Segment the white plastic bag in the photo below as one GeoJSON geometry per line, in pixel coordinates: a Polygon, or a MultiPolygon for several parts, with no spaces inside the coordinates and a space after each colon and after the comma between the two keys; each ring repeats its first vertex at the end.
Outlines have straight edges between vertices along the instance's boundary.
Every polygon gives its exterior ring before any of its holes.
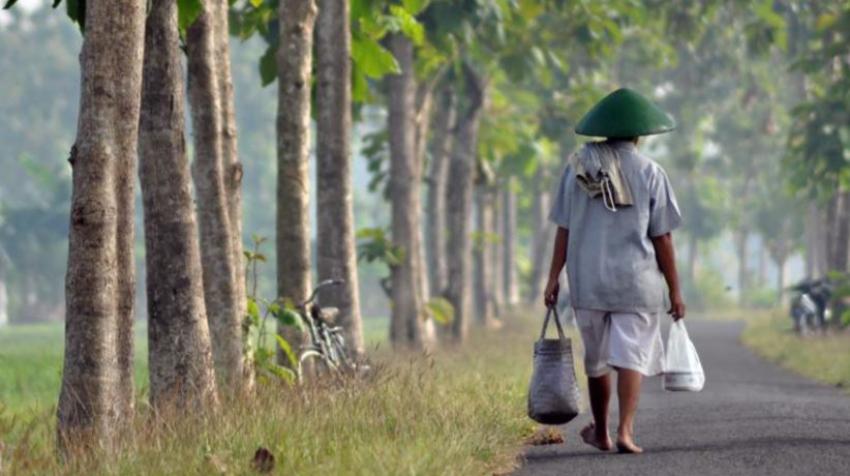
{"type": "Polygon", "coordinates": [[[669,332],[666,349],[665,370],[663,384],[664,389],[668,391],[686,391],[697,392],[702,390],[705,382],[705,375],[695,348],[689,337],[683,321],[681,318],[672,324],[669,332]]]}

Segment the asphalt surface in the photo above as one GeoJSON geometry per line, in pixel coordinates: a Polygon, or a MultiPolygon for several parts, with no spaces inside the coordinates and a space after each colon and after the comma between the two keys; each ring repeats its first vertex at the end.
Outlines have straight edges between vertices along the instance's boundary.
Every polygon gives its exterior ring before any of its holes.
{"type": "MultiPolygon", "coordinates": [[[[558,475],[815,475],[850,475],[850,398],[839,389],[812,382],[761,360],[739,343],[742,323],[688,320],[688,329],[700,355],[707,376],[705,389],[699,393],[671,393],[662,390],[660,378],[645,379],[636,424],[636,442],[646,450],[643,455],[623,455],[601,452],[582,443],[577,432],[590,420],[589,409],[563,428],[566,444],[527,448],[524,464],[515,474],[539,476],[558,475]]],[[[610,428],[614,439],[616,427],[616,397],[612,397],[610,428]]]]}

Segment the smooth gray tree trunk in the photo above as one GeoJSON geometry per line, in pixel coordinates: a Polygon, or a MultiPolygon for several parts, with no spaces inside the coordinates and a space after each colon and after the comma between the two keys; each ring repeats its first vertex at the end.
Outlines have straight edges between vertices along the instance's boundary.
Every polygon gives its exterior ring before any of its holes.
{"type": "Polygon", "coordinates": [[[548,260],[551,255],[551,245],[554,238],[555,227],[548,222],[547,217],[550,207],[550,194],[544,178],[545,172],[542,167],[539,167],[534,180],[534,186],[535,192],[532,204],[532,236],[530,254],[532,265],[529,292],[526,301],[530,303],[535,303],[539,301],[544,289],[548,274],[548,260]]]}
{"type": "Polygon", "coordinates": [[[449,86],[440,93],[434,118],[434,131],[431,146],[431,158],[428,174],[428,187],[426,217],[426,244],[429,285],[432,295],[445,296],[447,286],[446,239],[446,189],[448,180],[449,158],[452,150],[453,130],[455,126],[456,96],[449,86]]]}
{"type": "MultiPolygon", "coordinates": [[[[242,190],[243,166],[238,155],[237,126],[233,82],[231,69],[229,22],[229,10],[230,0],[215,0],[215,58],[217,67],[219,95],[221,102],[221,124],[222,156],[225,192],[227,197],[228,216],[231,228],[231,244],[234,263],[234,289],[237,312],[242,320],[247,313],[246,264],[244,253],[243,229],[242,190]]],[[[249,388],[253,386],[254,374],[250,359],[246,359],[243,371],[245,383],[249,388]]],[[[248,336],[242,336],[243,340],[248,336]]]]}
{"type": "Polygon", "coordinates": [[[355,353],[363,353],[364,348],[359,301],[359,284],[357,272],[355,235],[353,213],[351,162],[351,43],[348,0],[319,0],[315,34],[316,71],[317,145],[317,269],[320,280],[335,278],[345,280],[344,284],[328,291],[323,297],[325,303],[340,308],[339,323],[344,329],[347,343],[355,353]]]}
{"type": "Polygon", "coordinates": [[[183,70],[177,24],[177,0],[152,0],[146,23],[144,69],[139,136],[139,176],[143,195],[147,277],[149,365],[151,405],[157,410],[192,409],[198,410],[216,403],[217,399],[210,337],[203,292],[203,284],[197,228],[191,191],[191,179],[185,141],[183,70]]]}
{"type": "Polygon", "coordinates": [[[419,256],[419,232],[421,168],[417,162],[415,117],[416,109],[415,93],[416,89],[413,68],[413,46],[409,39],[400,34],[391,34],[387,41],[389,48],[399,63],[402,72],[388,76],[386,81],[388,92],[389,110],[387,126],[389,137],[390,159],[389,176],[391,215],[391,238],[394,245],[402,248],[400,263],[391,266],[391,316],[390,339],[394,346],[420,349],[423,345],[423,333],[424,307],[419,256]]]}
{"type": "Polygon", "coordinates": [[[91,444],[111,446],[132,411],[132,347],[124,347],[132,337],[133,265],[133,200],[133,176],[136,162],[144,41],[145,2],[140,0],[93,0],[86,7],[86,31],[80,56],[81,74],[81,93],[77,134],[69,159],[73,169],[66,293],[65,353],[61,389],[59,398],[57,432],[62,449],[91,444]]]}
{"type": "Polygon", "coordinates": [[[471,255],[472,251],[471,226],[474,180],[478,130],[481,114],[486,98],[486,84],[469,65],[464,65],[465,93],[465,107],[457,119],[453,151],[450,162],[446,204],[447,208],[448,248],[447,260],[448,264],[448,283],[446,297],[456,310],[452,324],[452,335],[456,342],[462,342],[467,336],[471,312],[471,255]]]}
{"type": "Polygon", "coordinates": [[[502,288],[505,305],[512,306],[519,303],[519,283],[516,264],[517,217],[517,210],[516,193],[513,189],[513,180],[509,179],[502,191],[502,226],[501,230],[502,242],[502,288]]]}
{"type": "MultiPolygon", "coordinates": [[[[313,37],[317,8],[314,0],[280,0],[279,10],[280,44],[277,54],[278,78],[277,143],[278,171],[277,194],[277,282],[278,296],[297,305],[309,297],[311,286],[311,244],[309,206],[309,182],[311,95],[313,37]]],[[[306,344],[307,335],[290,326],[279,326],[278,331],[293,347],[306,344]]],[[[280,351],[277,357],[281,364],[288,364],[280,351]]]]}
{"type": "Polygon", "coordinates": [[[186,45],[188,64],[188,88],[193,126],[195,157],[192,170],[197,198],[205,301],[212,339],[217,383],[230,394],[241,394],[249,389],[242,343],[242,305],[239,301],[236,280],[238,262],[233,255],[233,230],[231,226],[226,175],[227,166],[223,152],[222,124],[223,120],[216,55],[216,0],[203,0],[204,11],[187,31],[186,45]]]}
{"type": "Polygon", "coordinates": [[[495,269],[493,265],[491,249],[494,247],[491,241],[494,228],[494,195],[491,184],[484,180],[479,179],[479,184],[475,187],[476,221],[477,240],[473,247],[474,267],[474,277],[475,311],[476,321],[479,325],[489,328],[496,327],[495,310],[493,296],[494,282],[493,278],[495,269]]]}
{"type": "Polygon", "coordinates": [[[0,276],[0,327],[7,325],[9,321],[8,308],[8,297],[7,288],[2,276],[0,276]]]}

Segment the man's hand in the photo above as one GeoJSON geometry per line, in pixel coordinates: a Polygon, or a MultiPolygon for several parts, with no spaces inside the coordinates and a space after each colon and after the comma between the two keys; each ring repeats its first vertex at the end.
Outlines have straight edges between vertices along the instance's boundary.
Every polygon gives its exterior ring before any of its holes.
{"type": "Polygon", "coordinates": [[[549,280],[545,289],[544,294],[544,304],[548,307],[554,306],[557,302],[559,291],[559,282],[556,280],[549,280]]]}
{"type": "Polygon", "coordinates": [[[667,312],[670,314],[674,321],[684,318],[686,313],[686,306],[682,298],[680,293],[670,293],[671,309],[667,312]]]}

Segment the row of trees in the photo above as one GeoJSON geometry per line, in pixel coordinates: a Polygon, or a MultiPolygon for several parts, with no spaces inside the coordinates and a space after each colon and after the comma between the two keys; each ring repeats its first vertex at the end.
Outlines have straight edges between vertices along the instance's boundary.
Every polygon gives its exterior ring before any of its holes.
{"type": "MultiPolygon", "coordinates": [[[[121,0],[66,3],[67,11],[83,30],[81,98],[76,139],[70,155],[73,177],[66,297],[66,357],[59,411],[59,435],[111,435],[133,412],[132,335],[134,289],[133,175],[138,167],[144,210],[152,404],[155,408],[215,406],[220,397],[244,396],[252,389],[254,372],[247,346],[241,183],[228,35],[260,36],[268,46],[258,65],[264,84],[277,81],[277,294],[286,304],[303,301],[315,279],[342,278],[346,284],[323,301],[339,308],[348,341],[358,353],[363,351],[351,176],[352,126],[366,108],[386,108],[386,128],[366,141],[374,188],[383,192],[391,207],[389,226],[361,233],[359,258],[384,260],[391,272],[385,287],[392,301],[390,337],[396,347],[418,349],[435,344],[434,320],[452,323],[438,336],[462,343],[473,321],[494,328],[500,309],[524,299],[537,302],[545,278],[551,229],[546,224],[552,183],[577,143],[571,125],[592,103],[619,83],[653,92],[680,122],[680,132],[652,142],[653,153],[673,169],[686,217],[688,275],[696,282],[701,246],[726,229],[734,235],[742,289],[749,281],[752,234],[776,264],[780,290],[785,260],[800,246],[800,219],[808,215],[824,233],[810,233],[807,256],[812,275],[827,268],[845,271],[848,240],[843,193],[845,125],[841,92],[847,68],[840,40],[850,17],[843,7],[824,7],[814,2],[756,2],[751,5],[705,0],[683,7],[655,1],[614,0],[599,2],[433,0],[276,0],[235,2],[215,0],[121,0]],[[315,142],[316,233],[309,219],[311,146],[315,142]],[[184,99],[188,95],[195,156],[190,170],[185,141],[184,99]],[[806,193],[819,213],[806,215],[797,194],[806,193]],[[779,187],[791,174],[793,187],[779,187]],[[776,81],[777,72],[795,81],[776,81]],[[188,86],[184,86],[184,51],[188,86]]],[[[280,332],[293,344],[304,337],[287,327],[280,332]]]]}

